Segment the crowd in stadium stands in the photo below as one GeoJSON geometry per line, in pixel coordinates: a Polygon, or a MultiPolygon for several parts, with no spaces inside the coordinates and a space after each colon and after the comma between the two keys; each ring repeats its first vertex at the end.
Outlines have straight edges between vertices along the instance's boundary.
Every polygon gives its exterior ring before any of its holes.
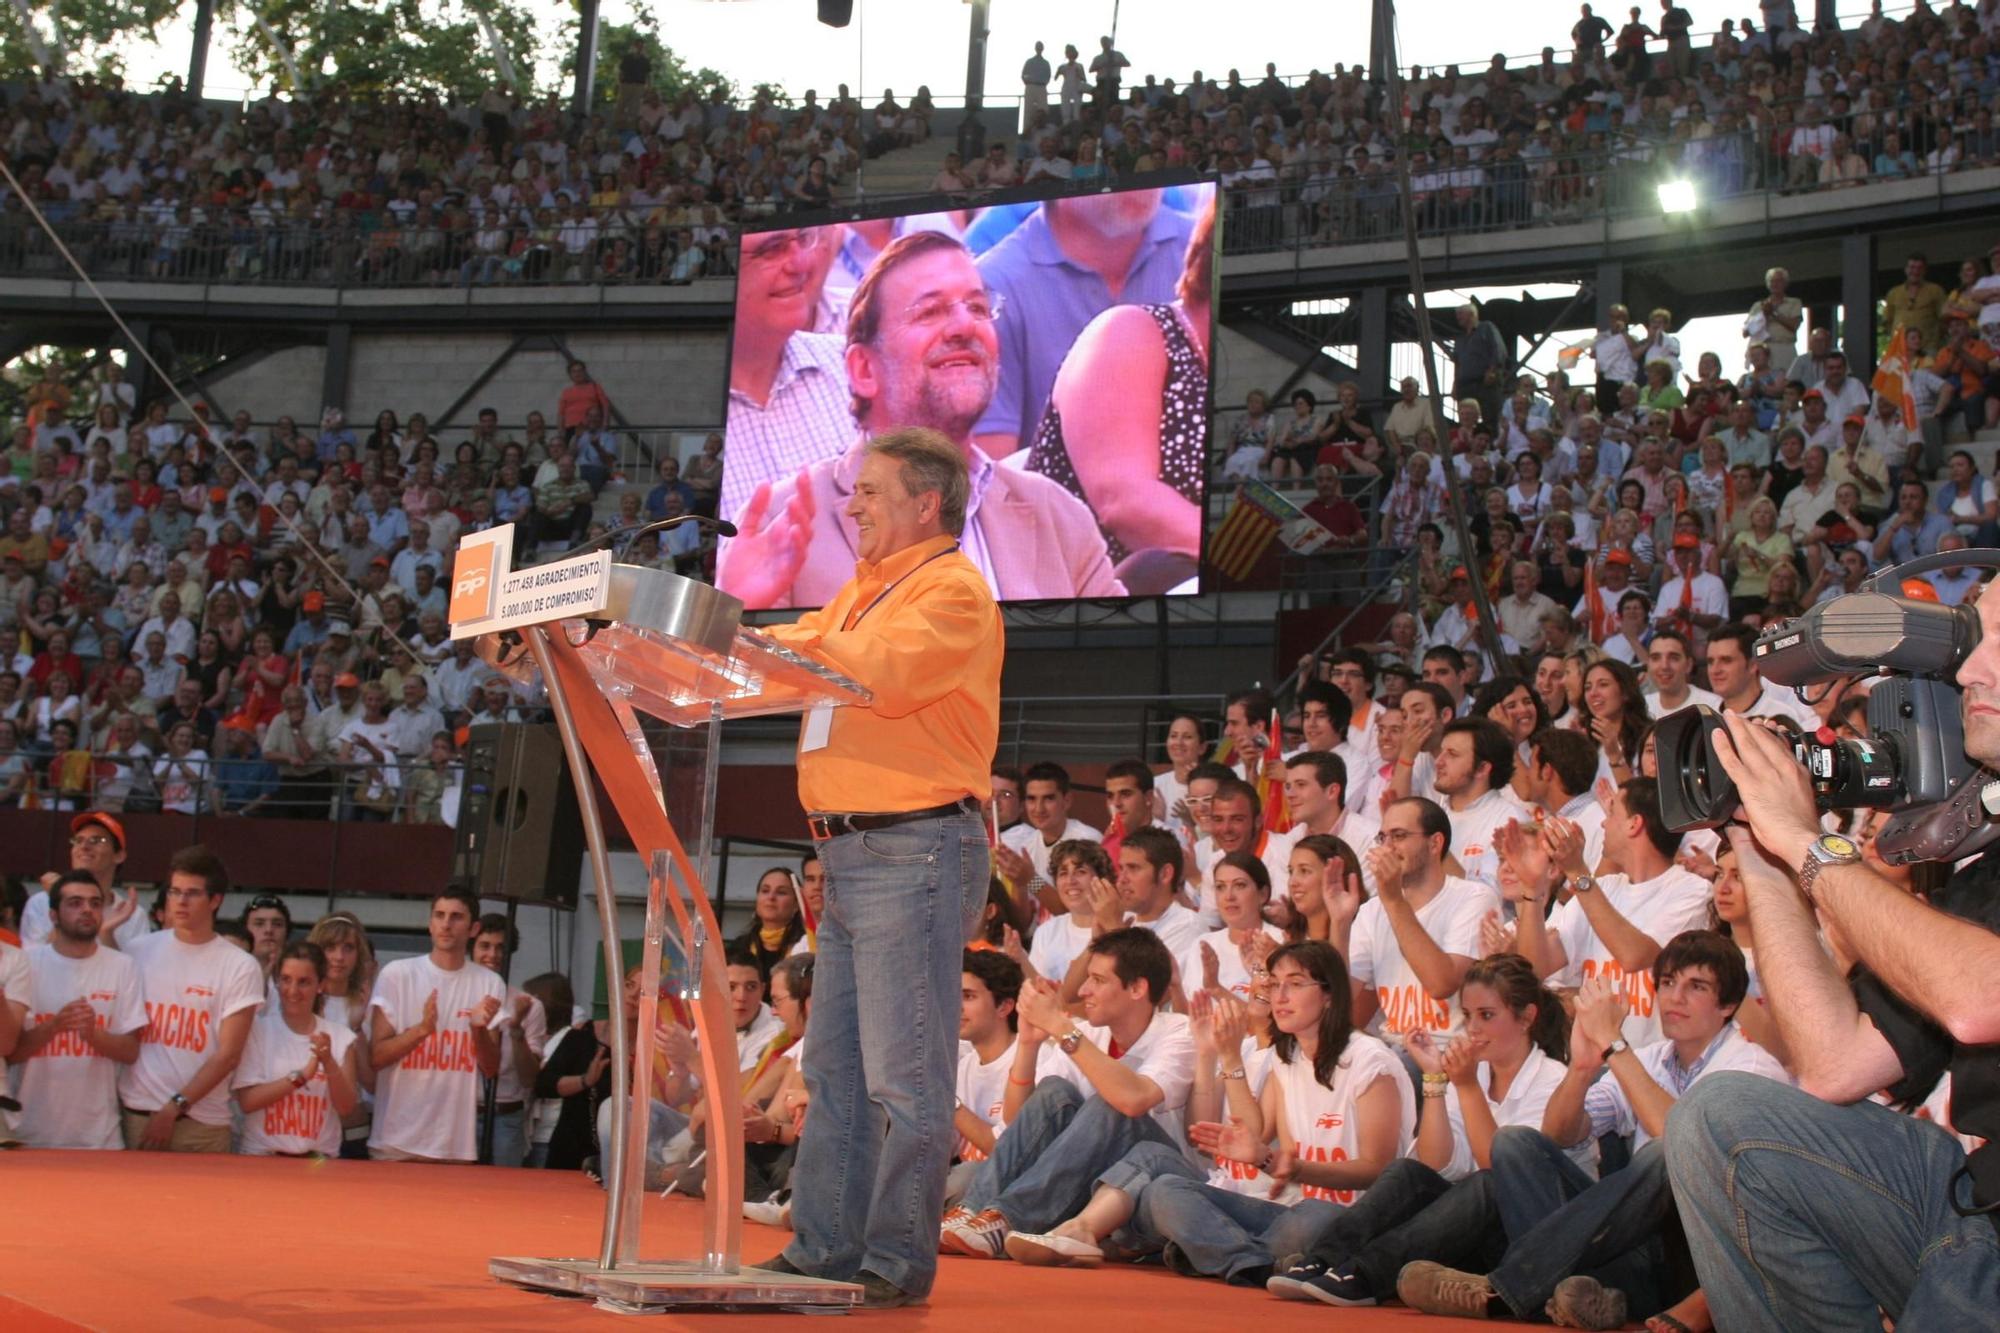
{"type": "Polygon", "coordinates": [[[1260,81],[1246,82],[1234,68],[1219,82],[1198,70],[1184,83],[1151,75],[1134,83],[1107,39],[1086,70],[1072,46],[1054,72],[1039,49],[1023,69],[1028,123],[1012,163],[1001,149],[970,173],[973,185],[1045,177],[1092,180],[1163,168],[1217,172],[1230,198],[1225,244],[1249,250],[1296,238],[1329,242],[1394,235],[1400,230],[1403,193],[1392,160],[1398,146],[1409,152],[1410,200],[1420,228],[1460,229],[1561,221],[1621,206],[1655,207],[1655,185],[1666,178],[1690,181],[1702,199],[1758,190],[1810,191],[1999,163],[2000,17],[1990,4],[1873,15],[1848,30],[1809,31],[1789,0],[1763,4],[1761,20],[1728,21],[1704,43],[1674,0],[1662,0],[1656,33],[1639,12],[1617,30],[1584,5],[1567,52],[1544,46],[1538,65],[1511,68],[1497,54],[1486,70],[1418,72],[1404,87],[1405,125],[1381,104],[1381,85],[1356,64],[1288,83],[1270,63],[1260,81]]]}
{"type": "MultiPolygon", "coordinates": [[[[242,107],[126,90],[116,81],[57,77],[29,84],[0,108],[0,142],[26,190],[94,273],[177,278],[470,284],[585,280],[675,282],[733,270],[733,227],[783,210],[829,207],[861,156],[928,137],[932,107],[926,90],[904,107],[892,98],[868,112],[842,88],[824,104],[810,91],[797,107],[780,108],[764,93],[744,105],[687,90],[671,100],[649,85],[644,53],[632,53],[635,95],[577,125],[554,97],[526,106],[504,82],[465,106],[388,94],[360,97],[338,83],[289,100],[270,95],[242,107]]],[[[0,269],[49,253],[19,199],[0,199],[0,269]]]]}
{"type": "MultiPolygon", "coordinates": [[[[1407,149],[1417,225],[1440,229],[1523,226],[1652,202],[1660,180],[1688,180],[1702,199],[1753,191],[1834,188],[2000,163],[2000,22],[1990,4],[1873,15],[1849,29],[1808,30],[1789,0],[1775,0],[1699,42],[1684,8],[1663,0],[1657,32],[1639,14],[1617,29],[1585,7],[1566,51],[1546,46],[1537,65],[1419,73],[1403,87],[1407,127],[1381,105],[1381,87],[1357,64],[1287,82],[1270,63],[1262,80],[1128,76],[1129,61],[1105,39],[1085,60],[1072,45],[1054,65],[1039,46],[1024,68],[1023,128],[1016,143],[994,141],[976,162],[948,153],[930,188],[955,195],[1046,179],[1102,181],[1170,167],[1216,173],[1230,196],[1224,243],[1235,249],[1389,236],[1400,226],[1403,195],[1391,155],[1407,149]]],[[[781,106],[767,93],[733,104],[721,90],[661,95],[642,50],[625,54],[615,102],[579,123],[552,97],[527,105],[503,82],[463,106],[393,95],[360,97],[339,83],[289,100],[270,95],[237,108],[75,76],[30,83],[0,109],[0,141],[34,199],[93,271],[121,276],[405,284],[582,281],[685,282],[732,266],[732,228],[789,210],[826,208],[845,191],[860,160],[931,138],[937,111],[927,90],[866,107],[846,90],[781,106]]],[[[55,261],[17,199],[0,198],[0,270],[55,261]]]]}
{"type": "MultiPolygon", "coordinates": [[[[365,432],[328,410],[310,435],[283,416],[267,431],[241,413],[225,425],[202,402],[183,420],[163,397],[141,412],[115,361],[75,389],[54,371],[27,390],[27,415],[0,451],[0,805],[447,822],[457,803],[455,756],[469,726],[532,716],[538,703],[447,636],[446,586],[460,535],[516,522],[525,554],[685,513],[713,513],[720,485],[721,439],[715,435],[686,468],[663,452],[651,481],[624,478],[609,398],[581,361],[522,429],[503,428],[490,408],[445,444],[420,416],[382,412],[365,432]],[[597,516],[597,496],[610,487],[618,508],[597,516]]],[[[714,556],[691,525],[637,536],[625,558],[706,578],[714,556]]]]}

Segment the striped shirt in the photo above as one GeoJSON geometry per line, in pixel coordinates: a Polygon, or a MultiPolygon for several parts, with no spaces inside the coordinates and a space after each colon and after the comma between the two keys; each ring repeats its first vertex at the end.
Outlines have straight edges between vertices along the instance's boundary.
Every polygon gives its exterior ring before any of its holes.
{"type": "Polygon", "coordinates": [[[795,332],[788,340],[766,403],[761,406],[735,388],[730,391],[726,428],[727,443],[718,513],[735,522],[760,484],[788,480],[812,464],[839,456],[855,438],[856,426],[851,413],[842,335],[795,332]]]}

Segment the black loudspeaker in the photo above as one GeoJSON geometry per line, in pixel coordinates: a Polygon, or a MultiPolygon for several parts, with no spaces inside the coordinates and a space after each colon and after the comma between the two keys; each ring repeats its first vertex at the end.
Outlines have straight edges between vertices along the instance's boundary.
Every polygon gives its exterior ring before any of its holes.
{"type": "Polygon", "coordinates": [[[818,13],[819,21],[830,26],[845,27],[850,23],[853,11],[853,0],[818,0],[818,13]]]}
{"type": "Polygon", "coordinates": [[[557,728],[553,725],[503,724],[472,727],[463,756],[465,766],[454,852],[454,876],[475,888],[481,897],[576,908],[585,841],[578,804],[557,728]]]}

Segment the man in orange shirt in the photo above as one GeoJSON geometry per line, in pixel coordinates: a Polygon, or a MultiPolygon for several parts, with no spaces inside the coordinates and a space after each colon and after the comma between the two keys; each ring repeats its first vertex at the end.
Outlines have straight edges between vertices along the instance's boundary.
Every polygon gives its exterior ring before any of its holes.
{"type": "Polygon", "coordinates": [[[983,575],[958,548],[970,489],[965,451],[936,430],[910,428],[883,433],[868,444],[847,509],[859,532],[856,572],[826,606],[770,633],[829,662],[873,692],[868,706],[813,710],[803,724],[798,754],[799,790],[826,877],[813,994],[814,1024],[802,1067],[810,1104],[793,1175],[793,1242],[767,1269],[861,1282],[870,1307],[897,1306],[925,1300],[935,1276],[944,1189],[953,1146],[955,1049],[963,945],[980,922],[991,863],[979,804],[990,795],[1004,638],[1001,616],[983,575]]]}

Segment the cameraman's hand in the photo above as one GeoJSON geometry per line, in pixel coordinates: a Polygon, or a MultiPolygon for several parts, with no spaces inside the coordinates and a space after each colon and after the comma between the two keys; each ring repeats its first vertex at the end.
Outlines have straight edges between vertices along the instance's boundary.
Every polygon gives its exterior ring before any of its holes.
{"type": "Polygon", "coordinates": [[[1714,748],[1725,772],[1736,783],[1744,817],[1760,846],[1783,865],[1798,866],[1821,831],[1809,775],[1793,754],[1789,740],[1737,713],[1725,713],[1725,728],[1714,733],[1714,748]]]}

